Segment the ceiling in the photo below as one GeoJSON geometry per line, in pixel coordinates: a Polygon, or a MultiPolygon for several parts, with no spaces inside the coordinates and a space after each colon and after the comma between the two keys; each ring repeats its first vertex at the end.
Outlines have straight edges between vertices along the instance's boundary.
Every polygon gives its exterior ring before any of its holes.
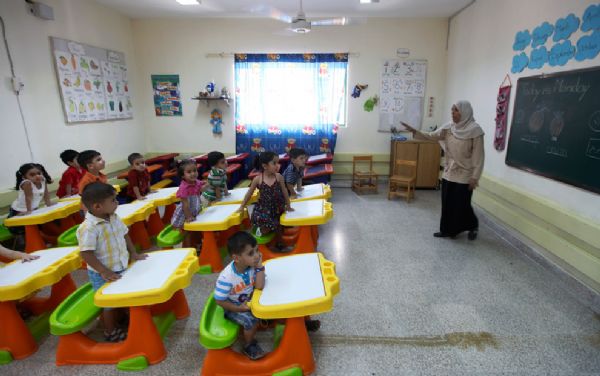
{"type": "MultiPolygon", "coordinates": [[[[251,11],[261,5],[274,7],[292,16],[298,14],[299,0],[200,0],[200,5],[185,6],[178,3],[174,0],[96,0],[96,2],[113,9],[132,18],[199,18],[203,17],[218,18],[255,18],[264,16],[251,11]]],[[[360,4],[358,0],[303,0],[303,7],[307,17],[440,17],[445,18],[449,17],[473,1],[471,0],[382,0],[378,3],[368,4],[360,4]]]]}

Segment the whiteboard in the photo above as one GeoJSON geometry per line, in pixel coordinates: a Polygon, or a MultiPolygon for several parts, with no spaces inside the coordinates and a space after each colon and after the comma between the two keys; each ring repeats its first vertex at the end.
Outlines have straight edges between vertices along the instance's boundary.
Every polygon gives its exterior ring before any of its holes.
{"type": "Polygon", "coordinates": [[[379,108],[379,131],[389,132],[391,127],[401,127],[400,122],[405,122],[420,130],[422,125],[424,100],[426,85],[427,61],[423,60],[385,60],[382,65],[379,108]]]}
{"type": "Polygon", "coordinates": [[[130,87],[124,53],[91,46],[65,39],[50,37],[52,45],[53,58],[56,70],[59,89],[61,95],[64,114],[67,123],[100,121],[133,118],[133,113],[130,87]]]}

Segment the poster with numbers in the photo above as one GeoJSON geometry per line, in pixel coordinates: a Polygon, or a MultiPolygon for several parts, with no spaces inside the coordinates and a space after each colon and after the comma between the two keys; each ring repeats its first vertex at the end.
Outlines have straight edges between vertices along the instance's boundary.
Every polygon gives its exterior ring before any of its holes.
{"type": "Polygon", "coordinates": [[[133,118],[133,112],[125,57],[123,53],[90,46],[80,43],[63,39],[51,37],[52,47],[59,88],[61,95],[65,117],[67,123],[89,122],[133,118]]]}
{"type": "Polygon", "coordinates": [[[378,131],[389,132],[391,127],[402,128],[399,122],[405,122],[420,130],[423,116],[423,108],[426,85],[427,62],[424,60],[385,60],[382,67],[381,78],[379,112],[380,115],[378,131]]]}

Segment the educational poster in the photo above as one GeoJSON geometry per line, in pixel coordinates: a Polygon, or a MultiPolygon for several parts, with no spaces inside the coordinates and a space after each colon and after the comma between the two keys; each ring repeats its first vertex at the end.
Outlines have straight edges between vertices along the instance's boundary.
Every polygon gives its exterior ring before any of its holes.
{"type": "Polygon", "coordinates": [[[152,75],[151,78],[154,95],[154,104],[156,116],[182,116],[182,109],[179,85],[179,75],[152,75]]]}
{"type": "Polygon", "coordinates": [[[132,118],[133,114],[126,67],[123,53],[112,51],[58,38],[51,37],[55,60],[58,82],[63,102],[63,108],[67,123],[86,122],[132,118]]]}
{"type": "Polygon", "coordinates": [[[386,60],[383,64],[381,76],[380,98],[379,113],[380,111],[379,131],[390,131],[390,127],[399,127],[401,122],[405,122],[419,129],[421,126],[423,107],[423,100],[425,93],[427,65],[426,61],[420,60],[386,60]]]}

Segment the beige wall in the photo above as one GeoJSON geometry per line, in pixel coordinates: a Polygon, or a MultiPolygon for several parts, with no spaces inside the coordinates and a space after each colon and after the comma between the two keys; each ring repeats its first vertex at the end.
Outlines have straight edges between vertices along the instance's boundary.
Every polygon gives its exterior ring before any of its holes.
{"type": "MultiPolygon", "coordinates": [[[[51,53],[49,37],[54,36],[73,40],[91,45],[124,52],[129,71],[135,72],[137,63],[134,53],[131,21],[126,17],[88,0],[43,0],[54,9],[55,21],[46,21],[29,15],[23,0],[0,1],[0,14],[5,21],[7,36],[17,76],[24,80],[25,87],[21,95],[21,101],[30,136],[35,161],[44,164],[53,177],[59,178],[65,167],[58,157],[64,148],[83,149],[92,148],[101,151],[109,163],[122,160],[132,151],[145,151],[140,105],[137,94],[139,90],[134,73],[130,76],[134,114],[133,120],[114,121],[73,125],[67,125],[65,121],[51,53]]],[[[0,192],[15,185],[15,172],[20,164],[29,162],[30,158],[16,100],[10,85],[10,70],[6,53],[3,44],[0,48],[0,156],[0,192]]]]}
{"type": "MultiPolygon", "coordinates": [[[[512,46],[516,32],[525,29],[531,30],[546,20],[554,25],[556,19],[567,16],[571,12],[581,18],[587,6],[598,2],[589,0],[568,1],[558,0],[505,0],[499,1],[479,0],[451,22],[448,61],[446,100],[445,108],[450,108],[452,102],[462,98],[470,100],[473,106],[475,117],[485,130],[486,159],[484,173],[499,180],[562,206],[570,213],[600,222],[600,199],[599,195],[562,183],[509,167],[505,163],[506,152],[497,152],[493,147],[494,124],[497,90],[506,73],[510,72],[513,53],[512,46]]],[[[551,67],[546,64],[542,69],[532,70],[527,68],[520,74],[511,74],[513,85],[512,99],[514,100],[517,78],[525,76],[597,66],[600,62],[600,56],[594,59],[580,62],[571,59],[564,67],[551,67]]],[[[578,31],[576,36],[571,36],[571,40],[574,45],[582,31],[578,31]]],[[[512,111],[508,118],[512,119],[512,111]]]]}
{"type": "MultiPolygon", "coordinates": [[[[223,111],[224,128],[222,137],[213,137],[208,117],[213,107],[190,99],[213,78],[219,87],[226,85],[232,92],[234,85],[233,58],[206,58],[206,53],[223,52],[358,52],[360,57],[350,57],[348,86],[349,94],[356,83],[369,84],[369,88],[358,99],[348,98],[348,127],[339,131],[336,153],[389,153],[389,133],[377,133],[378,111],[367,113],[362,109],[365,99],[379,92],[379,80],[382,61],[387,58],[394,58],[398,47],[410,48],[410,58],[428,59],[427,96],[435,96],[437,103],[443,103],[442,97],[445,87],[447,21],[442,19],[369,19],[366,25],[317,29],[308,34],[288,37],[273,34],[283,29],[284,24],[269,20],[225,19],[153,19],[133,21],[134,40],[138,60],[137,71],[141,92],[141,110],[145,126],[147,151],[206,151],[215,149],[227,152],[235,152],[234,108],[218,105],[223,111]],[[150,74],[180,74],[183,103],[183,117],[162,118],[154,116],[150,74]]],[[[437,105],[434,117],[424,119],[425,126],[439,124],[442,113],[437,105]]]]}

